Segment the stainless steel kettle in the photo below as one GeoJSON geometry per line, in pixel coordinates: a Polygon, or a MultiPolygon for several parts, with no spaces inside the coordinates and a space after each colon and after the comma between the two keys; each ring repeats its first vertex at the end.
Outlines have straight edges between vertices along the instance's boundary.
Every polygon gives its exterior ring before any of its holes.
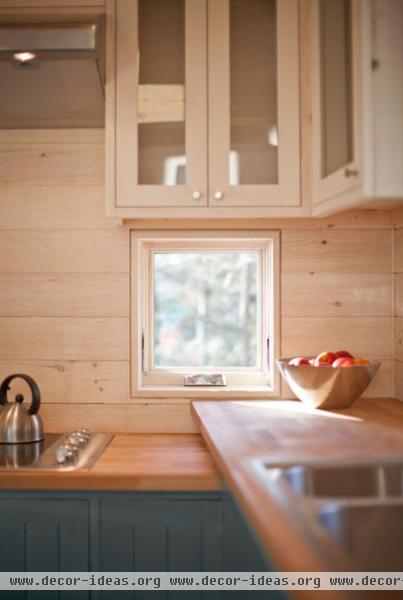
{"type": "Polygon", "coordinates": [[[40,393],[39,388],[35,381],[28,375],[16,373],[9,376],[3,381],[0,387],[0,444],[13,444],[33,442],[37,442],[43,440],[43,427],[42,420],[38,414],[37,415],[40,405],[40,393]],[[22,378],[30,387],[32,398],[31,404],[29,408],[23,404],[24,398],[23,394],[17,394],[13,403],[8,402],[7,394],[11,381],[16,378],[22,378]]]}

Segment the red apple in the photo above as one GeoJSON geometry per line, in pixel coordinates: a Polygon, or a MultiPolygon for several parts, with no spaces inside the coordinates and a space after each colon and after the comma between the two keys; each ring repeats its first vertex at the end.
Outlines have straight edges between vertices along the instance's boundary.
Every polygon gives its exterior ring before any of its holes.
{"type": "Polygon", "coordinates": [[[315,358],[315,362],[314,365],[317,366],[328,366],[332,365],[332,364],[337,357],[333,352],[326,351],[321,353],[315,358]]]}
{"type": "Polygon", "coordinates": [[[304,365],[308,365],[310,364],[308,360],[302,357],[297,357],[291,359],[288,364],[291,365],[295,366],[304,365]]]}
{"type": "Polygon", "coordinates": [[[346,357],[339,357],[333,362],[332,367],[334,367],[335,368],[345,366],[351,366],[351,361],[355,359],[353,359],[346,357]],[[349,363],[346,365],[344,365],[344,363],[349,363]]]}
{"type": "Polygon", "coordinates": [[[345,359],[341,365],[339,366],[342,368],[346,367],[350,367],[355,366],[355,360],[354,358],[350,358],[344,357],[345,359]]]}
{"type": "Polygon", "coordinates": [[[347,351],[342,350],[340,351],[335,352],[336,356],[339,357],[354,358],[352,354],[351,354],[347,351]]]}

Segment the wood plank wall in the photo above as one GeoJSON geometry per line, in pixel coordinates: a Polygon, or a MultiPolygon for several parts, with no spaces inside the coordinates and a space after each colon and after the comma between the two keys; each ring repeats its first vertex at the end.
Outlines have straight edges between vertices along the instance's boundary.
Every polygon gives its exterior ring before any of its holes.
{"type": "MultiPolygon", "coordinates": [[[[129,291],[130,253],[128,228],[119,228],[104,217],[104,161],[103,130],[32,130],[28,131],[0,131],[0,378],[17,371],[29,373],[39,381],[43,397],[42,411],[48,431],[64,430],[85,424],[97,430],[185,432],[194,430],[188,404],[167,400],[134,403],[129,394],[129,291]]],[[[393,396],[392,230],[388,218],[380,211],[358,211],[324,220],[244,221],[242,227],[281,228],[282,302],[282,355],[310,354],[325,349],[349,349],[358,354],[383,360],[382,370],[368,391],[370,396],[393,396]]],[[[283,385],[282,397],[290,397],[290,391],[283,385]]],[[[228,221],[227,225],[232,228],[241,224],[228,221]]],[[[165,221],[152,226],[168,227],[165,221]]],[[[198,222],[196,226],[205,227],[207,222],[198,222]]],[[[147,225],[139,220],[137,228],[147,225]]]]}
{"type": "Polygon", "coordinates": [[[403,209],[395,211],[393,234],[393,261],[394,283],[394,344],[395,366],[395,395],[399,400],[403,400],[403,209]]]}

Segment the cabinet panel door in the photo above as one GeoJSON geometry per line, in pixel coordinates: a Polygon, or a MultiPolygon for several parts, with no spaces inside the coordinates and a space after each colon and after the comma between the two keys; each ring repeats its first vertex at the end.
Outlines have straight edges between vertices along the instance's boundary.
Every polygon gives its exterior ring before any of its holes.
{"type": "Polygon", "coordinates": [[[107,142],[108,194],[113,197],[115,207],[201,206],[207,204],[207,95],[206,0],[116,0],[109,4],[110,20],[116,25],[109,39],[109,55],[115,59],[110,61],[107,88],[107,142]]]}
{"type": "Polygon", "coordinates": [[[298,0],[209,0],[209,203],[213,206],[300,206],[299,65],[299,19],[298,0]]]}
{"type": "MultiPolygon", "coordinates": [[[[219,500],[205,500],[172,498],[162,499],[148,497],[143,498],[103,500],[101,504],[101,570],[110,571],[134,571],[141,572],[162,571],[221,571],[221,522],[220,518],[221,504],[219,500]]],[[[183,598],[183,592],[153,592],[155,598],[183,598]]],[[[186,598],[201,600],[202,592],[187,591],[186,598]]],[[[147,598],[150,592],[136,592],[136,598],[147,598]]],[[[114,599],[113,593],[105,592],[102,597],[114,599]]]]}
{"type": "Polygon", "coordinates": [[[357,194],[362,181],[361,118],[361,29],[360,0],[315,0],[312,6],[312,44],[313,164],[314,176],[313,187],[315,208],[323,203],[343,201],[349,200],[349,196],[357,194]]]}
{"type": "MultiPolygon", "coordinates": [[[[12,497],[0,500],[0,562],[2,571],[40,571],[47,572],[70,571],[90,571],[89,521],[89,503],[85,500],[49,500],[40,498],[32,499],[12,497]]],[[[71,591],[10,592],[2,591],[0,597],[5,600],[9,594],[11,598],[50,600],[71,597],[71,591]]],[[[87,591],[77,591],[73,593],[77,599],[87,599],[91,594],[87,591]]]]}

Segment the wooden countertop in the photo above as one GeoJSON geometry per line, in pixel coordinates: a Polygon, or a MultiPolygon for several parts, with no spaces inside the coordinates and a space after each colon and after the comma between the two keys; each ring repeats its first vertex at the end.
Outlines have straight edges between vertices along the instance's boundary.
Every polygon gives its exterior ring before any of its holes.
{"type": "Polygon", "coordinates": [[[110,443],[94,466],[90,471],[63,472],[35,471],[4,471],[0,473],[0,489],[47,489],[85,490],[182,491],[215,491],[222,488],[219,473],[200,435],[196,434],[117,434],[110,443]]]}
{"type": "MultiPolygon", "coordinates": [[[[297,401],[194,401],[192,407],[193,415],[228,485],[233,492],[250,521],[263,546],[279,571],[324,571],[324,564],[281,506],[268,495],[251,469],[248,459],[258,456],[270,456],[280,462],[299,462],[306,456],[324,456],[337,457],[353,455],[377,456],[391,454],[401,454],[403,460],[403,403],[393,399],[359,399],[351,408],[334,411],[324,411],[312,409],[297,401]]],[[[304,592],[301,597],[311,597],[304,592]]]]}

